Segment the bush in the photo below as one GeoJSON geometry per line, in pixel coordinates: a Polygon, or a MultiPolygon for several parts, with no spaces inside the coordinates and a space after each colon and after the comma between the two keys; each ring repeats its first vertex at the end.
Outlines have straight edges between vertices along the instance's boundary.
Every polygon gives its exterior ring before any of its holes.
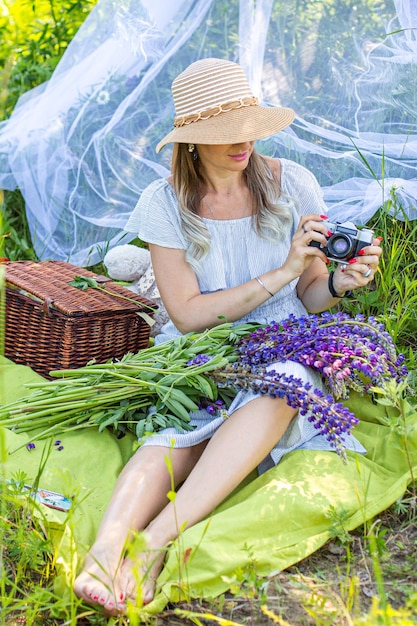
{"type": "Polygon", "coordinates": [[[0,42],[0,70],[2,74],[0,85],[0,119],[8,119],[20,95],[38,85],[48,80],[72,39],[97,0],[16,0],[15,2],[4,2],[2,14],[0,14],[0,28],[2,35],[0,42]]]}

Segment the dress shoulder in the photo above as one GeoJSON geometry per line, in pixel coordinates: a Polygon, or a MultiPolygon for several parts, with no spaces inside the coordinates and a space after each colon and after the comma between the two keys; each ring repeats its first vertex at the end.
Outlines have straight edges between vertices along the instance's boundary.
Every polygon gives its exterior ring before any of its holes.
{"type": "Polygon", "coordinates": [[[172,248],[186,249],[187,245],[181,227],[176,196],[172,187],[166,179],[159,179],[152,182],[142,193],[125,227],[126,232],[134,232],[142,241],[172,248]]]}
{"type": "Polygon", "coordinates": [[[326,213],[327,208],[323,198],[323,192],[316,178],[313,173],[303,166],[293,161],[285,159],[281,159],[281,188],[284,193],[295,201],[296,208],[299,215],[310,213],[326,213]]]}

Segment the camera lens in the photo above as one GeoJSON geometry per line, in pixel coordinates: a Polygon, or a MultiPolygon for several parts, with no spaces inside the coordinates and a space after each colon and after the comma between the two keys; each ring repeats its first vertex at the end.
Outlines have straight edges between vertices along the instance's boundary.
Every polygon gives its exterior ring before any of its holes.
{"type": "Polygon", "coordinates": [[[349,236],[344,234],[338,234],[332,235],[327,242],[328,255],[338,258],[347,258],[352,249],[352,242],[349,236]]]}

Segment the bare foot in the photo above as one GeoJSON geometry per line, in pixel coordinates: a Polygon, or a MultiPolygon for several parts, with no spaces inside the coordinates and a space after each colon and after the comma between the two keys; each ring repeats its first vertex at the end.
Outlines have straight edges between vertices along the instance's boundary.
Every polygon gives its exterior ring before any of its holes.
{"type": "Polygon", "coordinates": [[[96,554],[89,553],[86,559],[83,570],[76,579],[74,585],[74,593],[89,604],[96,605],[103,608],[106,613],[111,616],[116,616],[124,614],[126,610],[125,595],[117,584],[119,565],[119,561],[115,564],[111,564],[107,554],[103,554],[102,559],[96,554]]]}
{"type": "Polygon", "coordinates": [[[162,569],[166,554],[166,548],[155,550],[148,550],[138,555],[137,558],[126,558],[121,567],[118,585],[125,599],[130,601],[136,604],[139,595],[142,605],[148,604],[154,599],[157,579],[162,569]]]}

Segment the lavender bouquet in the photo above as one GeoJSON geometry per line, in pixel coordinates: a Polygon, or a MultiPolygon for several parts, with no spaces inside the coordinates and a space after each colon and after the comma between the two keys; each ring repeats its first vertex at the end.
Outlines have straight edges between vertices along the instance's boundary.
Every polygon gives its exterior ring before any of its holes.
{"type": "Polygon", "coordinates": [[[89,427],[112,428],[119,436],[128,429],[139,437],[172,426],[180,430],[190,430],[190,412],[204,408],[210,413],[226,411],[238,390],[250,390],[273,397],[285,398],[287,403],[309,419],[328,440],[338,453],[344,456],[344,437],[359,421],[340,400],[347,400],[350,390],[369,394],[373,387],[383,388],[389,380],[403,381],[407,375],[403,354],[397,354],[392,338],[375,318],[353,317],[341,312],[334,314],[308,315],[298,318],[291,316],[282,322],[265,325],[224,323],[202,333],[192,333],[126,356],[119,361],[97,364],[91,363],[82,368],[50,372],[56,379],[27,385],[31,395],[0,408],[0,427],[10,428],[19,433],[36,430],[36,438],[41,439],[71,430],[89,427]],[[327,394],[296,378],[275,372],[271,364],[290,359],[316,370],[322,375],[328,389],[327,394]]]}

